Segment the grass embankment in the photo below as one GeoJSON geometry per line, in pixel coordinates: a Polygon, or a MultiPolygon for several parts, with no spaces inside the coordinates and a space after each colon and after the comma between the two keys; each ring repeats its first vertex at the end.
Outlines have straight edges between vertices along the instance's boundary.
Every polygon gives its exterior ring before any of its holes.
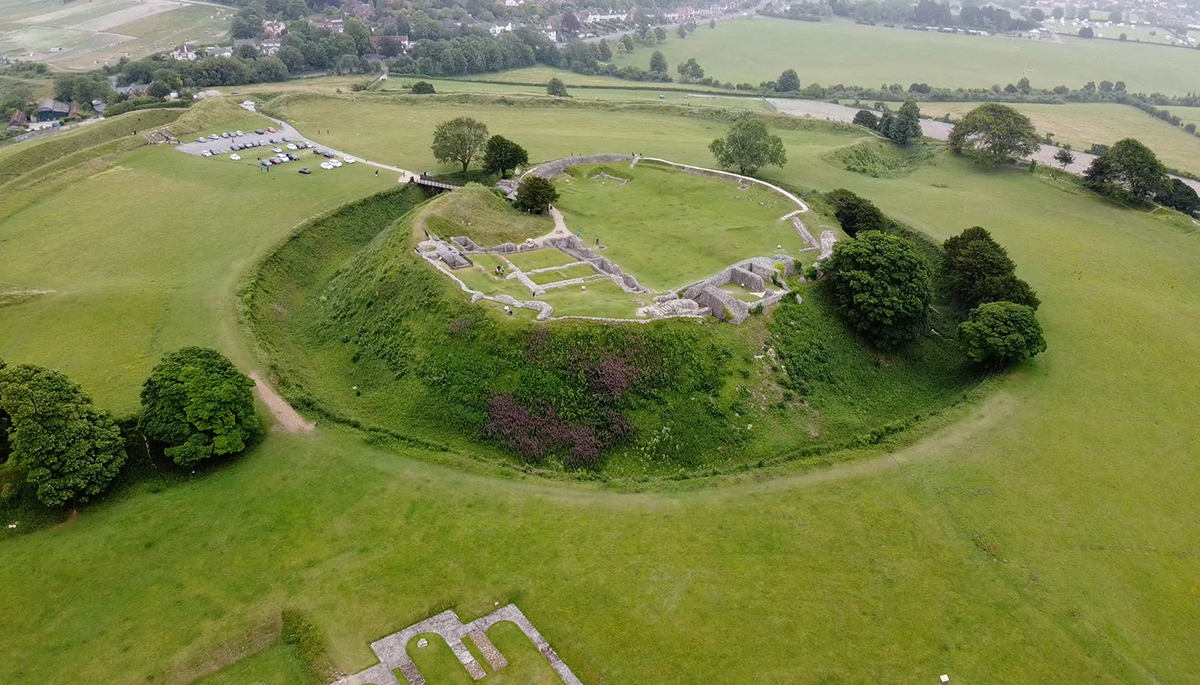
{"type": "MultiPolygon", "coordinates": [[[[756,317],[743,328],[675,319],[643,325],[535,324],[509,318],[488,303],[470,304],[456,285],[413,253],[413,223],[438,206],[444,214],[459,197],[476,210],[472,220],[479,226],[502,226],[521,215],[502,205],[475,202],[477,193],[461,192],[441,196],[391,225],[414,201],[404,190],[364,201],[313,224],[269,259],[247,293],[248,308],[283,392],[299,407],[350,424],[385,430],[402,441],[499,456],[477,445],[495,440],[513,449],[528,464],[553,470],[582,465],[615,478],[640,478],[734,468],[776,458],[779,448],[815,451],[869,437],[874,428],[943,408],[975,380],[952,345],[953,326],[928,339],[919,353],[891,356],[892,374],[841,373],[833,383],[811,390],[813,403],[839,392],[837,384],[857,387],[863,397],[874,384],[886,398],[874,403],[834,402],[813,412],[798,395],[779,386],[779,367],[753,359],[763,351],[765,317],[756,317]],[[508,417],[519,435],[570,435],[534,454],[488,429],[508,417]],[[558,417],[553,429],[526,424],[533,419],[495,402],[511,395],[515,403],[539,416],[558,417]],[[585,431],[601,452],[580,463],[576,430],[585,431]],[[933,369],[932,378],[905,402],[904,384],[933,369]],[[672,432],[670,442],[662,442],[662,427],[672,432]]],[[[632,317],[635,308],[630,297],[610,282],[553,290],[541,297],[555,306],[557,315],[632,317]]],[[[879,359],[842,327],[838,336],[819,332],[834,359],[877,368],[879,359]]],[[[471,279],[491,278],[500,289],[513,283],[493,278],[482,259],[480,265],[458,271],[477,288],[489,290],[471,279]]],[[[808,317],[836,327],[834,312],[817,299],[808,317]]],[[[777,332],[783,337],[802,339],[818,330],[815,325],[777,332]]],[[[715,183],[673,172],[637,168],[637,179],[661,173],[715,183]]]]}
{"type": "Polygon", "coordinates": [[[482,247],[492,247],[505,243],[522,243],[527,238],[537,238],[551,231],[554,226],[550,217],[511,212],[507,202],[482,185],[468,185],[452,195],[444,195],[431,202],[415,216],[412,225],[413,235],[423,240],[425,230],[445,240],[458,236],[468,236],[482,247]]]}
{"type": "Polygon", "coordinates": [[[907,175],[922,165],[932,163],[939,149],[929,144],[915,145],[908,148],[900,148],[888,142],[879,140],[865,140],[836,150],[826,155],[825,160],[842,166],[847,170],[878,178],[892,178],[907,175]]]}

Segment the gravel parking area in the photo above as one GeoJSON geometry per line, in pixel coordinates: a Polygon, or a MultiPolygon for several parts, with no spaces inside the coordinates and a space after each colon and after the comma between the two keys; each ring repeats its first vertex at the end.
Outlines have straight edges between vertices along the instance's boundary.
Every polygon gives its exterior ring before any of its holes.
{"type": "Polygon", "coordinates": [[[321,146],[294,133],[290,135],[276,129],[276,133],[265,132],[259,135],[253,131],[243,131],[244,136],[227,138],[219,137],[215,140],[207,139],[199,143],[194,139],[176,146],[176,150],[192,155],[201,156],[204,151],[211,150],[223,156],[235,152],[244,158],[269,157],[273,155],[272,148],[278,147],[285,152],[291,152],[295,154],[312,154],[311,149],[326,150],[321,146]],[[309,145],[310,149],[290,150],[286,147],[288,143],[296,144],[301,143],[309,145]],[[252,144],[259,143],[259,147],[254,147],[243,150],[231,150],[232,146],[252,144]]]}

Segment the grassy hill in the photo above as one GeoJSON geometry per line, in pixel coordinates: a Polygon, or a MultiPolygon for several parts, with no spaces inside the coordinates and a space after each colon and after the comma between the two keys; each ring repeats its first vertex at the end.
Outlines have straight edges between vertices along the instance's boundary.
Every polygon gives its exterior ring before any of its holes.
{"type": "MultiPolygon", "coordinates": [[[[222,648],[286,608],[302,608],[324,631],[333,663],[350,673],[374,664],[368,643],[452,605],[466,621],[513,600],[584,682],[758,681],[931,682],[946,672],[957,682],[1188,682],[1200,668],[1190,629],[1200,624],[1195,557],[1200,528],[1190,504],[1200,498],[1196,388],[1200,386],[1200,244],[1195,224],[1169,211],[1130,211],[1046,175],[1014,169],[982,170],[949,155],[897,178],[869,177],[825,158],[857,138],[825,129],[780,130],[790,162],[765,176],[801,188],[849,188],[938,240],[981,224],[1006,246],[1038,293],[1049,350],[964,403],[880,443],[722,476],[646,482],[638,494],[540,479],[496,465],[494,450],[436,435],[450,451],[322,422],[314,435],[269,434],[252,453],[169,487],[139,490],[83,508],[63,524],[28,533],[0,528],[0,608],[7,630],[0,648],[0,682],[175,683],[186,664],[221,667],[222,648]]],[[[236,281],[283,241],[299,250],[309,231],[288,238],[310,218],[396,185],[356,165],[324,175],[266,174],[153,146],[123,154],[108,173],[75,181],[0,223],[0,278],[58,293],[0,309],[0,358],[51,365],[73,375],[105,408],[130,412],[149,366],[166,350],[189,344],[217,345],[248,371],[259,364],[237,323],[236,281]]],[[[567,110],[435,103],[409,108],[359,100],[297,108],[317,141],[409,168],[436,167],[428,150],[432,125],[463,112],[475,116],[545,159],[577,151],[642,150],[687,163],[712,164],[705,146],[725,125],[664,112],[567,110]]],[[[230,679],[294,683],[294,654],[270,652],[230,679]]],[[[310,363],[346,406],[365,412],[343,368],[314,353],[310,363]]],[[[894,360],[876,356],[850,368],[838,360],[829,387],[842,387],[841,374],[889,373],[894,360]]],[[[269,291],[283,310],[311,298],[298,288],[269,291]]],[[[370,240],[343,224],[347,259],[370,240]]],[[[314,246],[294,268],[308,272],[328,261],[314,246]]],[[[867,392],[846,392],[870,419],[867,392]]],[[[344,261],[312,276],[323,284],[344,261]]],[[[672,431],[659,431],[657,445],[672,445],[672,431]]],[[[756,420],[754,434],[781,433],[756,420]]],[[[398,435],[418,430],[395,417],[398,435]]],[[[822,336],[831,329],[800,319],[822,336]]]]}

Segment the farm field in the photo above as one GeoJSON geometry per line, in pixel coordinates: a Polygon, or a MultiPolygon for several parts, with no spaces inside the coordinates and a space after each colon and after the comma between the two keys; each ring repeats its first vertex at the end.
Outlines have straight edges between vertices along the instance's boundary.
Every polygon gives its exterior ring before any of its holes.
{"type": "MultiPolygon", "coordinates": [[[[1200,527],[1190,504],[1200,498],[1199,427],[1194,420],[1200,338],[1200,248],[1195,227],[1168,214],[1133,212],[1022,170],[981,171],[945,154],[901,178],[873,179],[827,163],[821,156],[858,138],[825,130],[782,130],[790,163],[763,176],[804,188],[849,188],[938,240],[982,224],[1004,244],[1040,297],[1049,350],[935,423],[877,446],[839,455],[832,466],[790,465],[745,474],[651,486],[639,493],[546,481],[493,466],[469,453],[430,454],[412,446],[369,444],[362,434],[322,424],[313,435],[270,434],[255,450],[188,482],[87,507],[68,523],[17,536],[0,529],[0,587],[7,637],[0,645],[0,682],[169,682],[177,664],[212,661],[216,647],[284,608],[300,608],[324,629],[332,662],[350,672],[375,663],[367,643],[451,605],[467,620],[514,600],[584,682],[790,681],[798,673],[829,682],[933,682],[944,672],[959,682],[1186,682],[1200,667],[1191,639],[1200,618],[1195,588],[1200,527]]],[[[72,374],[105,407],[129,412],[151,361],[183,343],[217,345],[248,371],[256,359],[235,327],[234,285],[252,262],[305,217],[371,192],[376,181],[363,169],[306,180],[294,173],[243,177],[238,166],[150,147],[127,154],[113,170],[39,200],[19,220],[0,221],[0,272],[8,285],[49,285],[62,293],[0,309],[0,358],[51,365],[72,374]],[[138,198],[171,197],[171,210],[148,214],[138,198]],[[223,192],[221,203],[204,203],[204,192],[223,192]],[[318,194],[301,180],[330,182],[318,194]]],[[[313,99],[288,105],[302,131],[331,129],[316,140],[408,168],[426,158],[433,124],[468,111],[545,159],[575,151],[635,150],[706,166],[717,122],[645,112],[388,104],[360,99],[353,118],[331,102],[313,99]]],[[[286,653],[272,652],[223,682],[289,682],[295,666],[286,653]]]]}
{"type": "MultiPolygon", "coordinates": [[[[1129,106],[1113,104],[1094,104],[1088,103],[1055,105],[1015,103],[1010,105],[1029,117],[1039,133],[1053,133],[1055,142],[1071,144],[1076,150],[1086,150],[1092,143],[1111,144],[1123,138],[1135,137],[1156,153],[1161,161],[1169,167],[1200,174],[1200,138],[1129,106]]],[[[957,120],[980,104],[930,102],[921,104],[922,114],[936,118],[948,113],[957,120]]],[[[1169,111],[1186,121],[1191,114],[1188,110],[1196,111],[1200,108],[1184,108],[1168,107],[1169,111]]]]}
{"type": "MultiPolygon", "coordinates": [[[[1011,50],[1009,37],[980,37],[938,34],[834,22],[811,23],[757,17],[719,23],[714,31],[703,26],[684,41],[673,35],[654,49],[663,51],[673,73],[676,65],[694,57],[709,75],[722,81],[757,83],[776,79],[784,69],[795,68],[803,85],[810,83],[874,86],[885,83],[925,82],[938,87],[981,87],[1016,82],[1029,66],[1037,70],[1031,80],[1039,88],[1063,84],[1078,88],[1088,81],[1125,80],[1131,92],[1157,92],[1180,94],[1200,90],[1200,50],[1164,50],[1156,46],[1064,37],[1064,44],[1023,41],[1019,50],[1011,50]],[[845,46],[854,46],[854,59],[844,59],[845,46]]],[[[647,68],[652,50],[640,45],[632,54],[614,60],[617,65],[635,64],[647,68]]]]}
{"type": "Polygon", "coordinates": [[[73,70],[91,70],[127,55],[132,59],[172,48],[187,40],[218,40],[227,34],[233,9],[171,0],[93,0],[87,3],[64,3],[57,0],[18,1],[0,6],[0,55],[49,62],[57,67],[73,70]]]}

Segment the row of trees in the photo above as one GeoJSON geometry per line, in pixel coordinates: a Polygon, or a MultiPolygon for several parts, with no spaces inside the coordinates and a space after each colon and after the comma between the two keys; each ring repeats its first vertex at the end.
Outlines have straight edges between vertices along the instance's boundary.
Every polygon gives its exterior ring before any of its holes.
{"type": "Polygon", "coordinates": [[[906,145],[921,140],[923,135],[921,131],[920,120],[920,109],[914,100],[910,99],[903,104],[895,115],[885,110],[878,116],[868,110],[861,110],[856,113],[853,123],[878,132],[899,145],[906,145]]]}
{"type": "MultiPolygon", "coordinates": [[[[127,458],[126,445],[128,438],[110,412],[97,408],[82,388],[60,372],[33,365],[7,366],[0,360],[0,464],[23,473],[37,500],[50,508],[84,502],[102,493],[119,473],[127,458]]],[[[132,430],[149,441],[176,464],[189,467],[214,456],[239,453],[256,440],[261,431],[250,391],[254,384],[217,351],[190,346],[164,357],[145,382],[141,395],[141,411],[132,430]]]]}
{"type": "MultiPolygon", "coordinates": [[[[872,228],[858,233],[851,240],[839,242],[824,266],[836,305],[848,324],[881,349],[896,349],[924,334],[928,326],[929,311],[935,295],[935,281],[932,267],[915,244],[903,237],[872,228]]],[[[974,302],[966,319],[959,327],[958,337],[968,358],[978,363],[994,368],[1032,357],[1047,349],[1040,326],[1034,316],[1036,298],[1025,284],[1034,306],[1005,299],[989,299],[974,302]]],[[[973,228],[946,242],[946,268],[952,280],[958,269],[968,268],[962,253],[967,250],[977,260],[982,254],[1003,259],[984,261],[990,274],[1003,272],[1007,260],[1008,274],[996,278],[1013,278],[1011,260],[983,229],[973,228]]],[[[888,225],[889,220],[880,216],[879,221],[888,225]]],[[[969,299],[959,302],[965,307],[969,299]]]]}
{"type": "Polygon", "coordinates": [[[435,128],[431,150],[436,160],[445,163],[460,163],[465,174],[473,160],[482,156],[482,165],[485,171],[506,177],[509,171],[528,163],[528,153],[522,146],[500,135],[489,136],[486,124],[469,117],[460,117],[440,123],[435,128]]]}

